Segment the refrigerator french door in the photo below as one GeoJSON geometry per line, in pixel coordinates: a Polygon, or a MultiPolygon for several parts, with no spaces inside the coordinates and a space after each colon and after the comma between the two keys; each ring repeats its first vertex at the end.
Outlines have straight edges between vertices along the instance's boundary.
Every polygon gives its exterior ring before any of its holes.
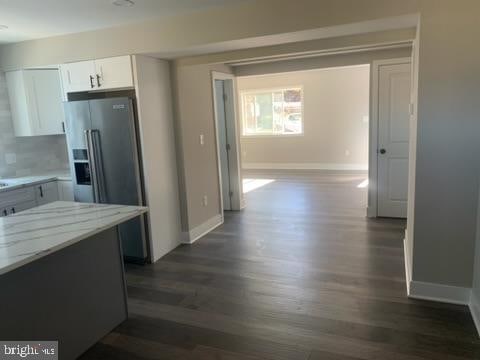
{"type": "MultiPolygon", "coordinates": [[[[137,142],[135,117],[132,99],[125,97],[78,101],[65,103],[67,139],[70,163],[73,176],[74,197],[75,201],[125,205],[144,205],[143,184],[140,168],[139,146],[137,142]]],[[[147,250],[147,238],[145,217],[141,216],[119,226],[119,234],[121,239],[124,257],[127,261],[144,262],[148,255],[147,250]]]]}

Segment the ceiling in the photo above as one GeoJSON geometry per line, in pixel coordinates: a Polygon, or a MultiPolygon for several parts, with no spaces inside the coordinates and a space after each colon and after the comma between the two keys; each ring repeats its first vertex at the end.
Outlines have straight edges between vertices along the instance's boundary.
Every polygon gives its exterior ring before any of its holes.
{"type": "Polygon", "coordinates": [[[179,15],[191,12],[201,11],[216,6],[223,6],[237,4],[248,0],[132,0],[135,4],[131,6],[116,6],[112,5],[113,0],[0,0],[0,44],[16,42],[41,38],[118,26],[134,23],[156,18],[179,15]],[[1,29],[2,25],[7,25],[8,29],[1,29]]]}

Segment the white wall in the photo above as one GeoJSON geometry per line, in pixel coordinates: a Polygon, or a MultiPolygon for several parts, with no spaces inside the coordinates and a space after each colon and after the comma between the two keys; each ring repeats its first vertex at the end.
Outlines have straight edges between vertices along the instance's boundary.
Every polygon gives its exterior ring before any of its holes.
{"type": "Polygon", "coordinates": [[[417,132],[414,223],[413,228],[413,255],[412,278],[416,281],[471,288],[473,273],[473,257],[476,227],[480,166],[478,158],[480,153],[480,106],[478,85],[480,81],[480,51],[477,36],[479,32],[478,19],[480,4],[479,0],[464,0],[458,1],[437,0],[422,2],[420,36],[418,86],[418,127],[417,132]]]}
{"type": "Polygon", "coordinates": [[[135,73],[135,83],[139,116],[140,134],[142,146],[143,166],[147,204],[149,208],[151,247],[151,260],[155,261],[179,245],[181,241],[180,211],[174,128],[170,71],[170,64],[166,61],[144,56],[134,56],[133,68],[135,73]]]}
{"type": "Polygon", "coordinates": [[[182,225],[185,232],[196,233],[195,228],[200,229],[205,225],[216,222],[222,215],[220,204],[220,187],[218,176],[218,170],[216,144],[212,81],[212,71],[227,73],[232,73],[231,67],[218,64],[183,65],[181,61],[176,61],[173,68],[176,107],[177,135],[180,149],[181,183],[182,212],[185,218],[182,225]],[[204,136],[204,144],[200,145],[200,135],[204,136]],[[205,195],[207,199],[207,205],[202,201],[205,195]]]}
{"type": "Polygon", "coordinates": [[[212,8],[208,10],[176,16],[168,17],[117,27],[4,45],[0,52],[0,66],[6,70],[35,66],[48,65],[74,61],[128,54],[159,54],[164,57],[173,54],[198,53],[204,46],[210,53],[232,49],[256,47],[336,36],[350,35],[359,32],[365,33],[412,26],[411,22],[405,22],[403,18],[383,22],[382,18],[408,16],[418,11],[418,0],[304,0],[300,1],[282,0],[241,1],[233,6],[212,8]],[[325,31],[310,31],[323,26],[325,31]]]}
{"type": "Polygon", "coordinates": [[[369,65],[359,65],[360,66],[343,67],[247,77],[239,77],[237,81],[240,96],[243,91],[294,86],[302,86],[304,106],[303,120],[304,134],[299,136],[293,136],[241,137],[243,168],[262,168],[263,164],[269,167],[282,168],[295,167],[335,169],[353,169],[364,170],[368,168],[368,130],[369,100],[369,65]]]}
{"type": "Polygon", "coordinates": [[[477,329],[480,335],[480,198],[478,199],[477,216],[477,223],[475,245],[474,265],[473,272],[473,281],[470,302],[470,307],[477,329]]]}

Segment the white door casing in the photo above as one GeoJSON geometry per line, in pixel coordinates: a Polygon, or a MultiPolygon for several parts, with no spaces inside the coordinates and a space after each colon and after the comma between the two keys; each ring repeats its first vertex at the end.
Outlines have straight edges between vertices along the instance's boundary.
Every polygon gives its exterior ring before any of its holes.
{"type": "Polygon", "coordinates": [[[216,136],[217,160],[219,183],[220,206],[221,214],[226,210],[240,210],[244,207],[243,190],[241,178],[240,161],[240,145],[237,118],[236,81],[234,75],[215,71],[212,71],[212,84],[213,106],[216,136]],[[228,165],[228,173],[222,167],[221,153],[223,149],[222,141],[220,137],[225,129],[225,139],[228,140],[228,149],[227,153],[228,165]],[[216,89],[217,79],[223,84],[223,97],[216,97],[216,89]],[[219,115],[219,105],[217,104],[219,100],[223,102],[222,106],[224,110],[223,122],[218,120],[223,116],[219,115]],[[225,194],[226,186],[221,186],[228,181],[229,195],[225,194]],[[228,200],[225,205],[224,196],[229,197],[230,209],[228,207],[228,200]],[[228,175],[228,179],[224,178],[228,175]]]}
{"type": "Polygon", "coordinates": [[[229,163],[228,150],[229,142],[226,124],[225,93],[224,84],[225,80],[217,80],[215,82],[215,96],[217,124],[218,142],[220,161],[222,196],[223,206],[224,210],[232,210],[231,201],[230,177],[229,168],[229,163]]]}
{"type": "Polygon", "coordinates": [[[378,65],[378,117],[377,186],[377,217],[388,217],[407,218],[408,178],[409,133],[411,90],[411,62],[397,63],[378,65]]]}

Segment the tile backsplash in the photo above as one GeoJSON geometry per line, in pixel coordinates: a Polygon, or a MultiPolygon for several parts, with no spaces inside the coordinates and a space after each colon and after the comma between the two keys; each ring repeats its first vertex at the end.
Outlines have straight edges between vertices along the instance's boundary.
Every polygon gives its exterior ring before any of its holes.
{"type": "Polygon", "coordinates": [[[68,169],[68,156],[65,135],[22,137],[15,137],[14,132],[6,82],[5,73],[0,71],[0,178],[23,176],[56,170],[68,169]]]}

